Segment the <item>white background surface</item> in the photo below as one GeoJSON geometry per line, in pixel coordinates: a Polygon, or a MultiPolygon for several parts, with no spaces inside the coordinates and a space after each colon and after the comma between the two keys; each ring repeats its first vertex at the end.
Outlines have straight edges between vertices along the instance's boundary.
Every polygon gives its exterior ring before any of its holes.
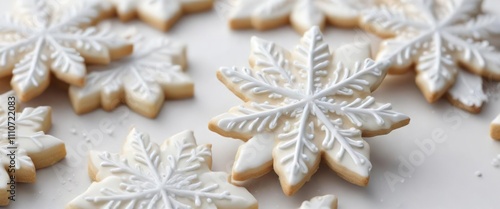
{"type": "MultiPolygon", "coordinates": [[[[358,208],[500,208],[500,168],[493,167],[490,163],[500,152],[500,143],[489,138],[489,123],[500,111],[500,101],[494,98],[484,108],[481,114],[470,115],[451,106],[443,100],[431,105],[426,102],[414,83],[414,75],[410,74],[403,76],[389,76],[375,94],[379,102],[391,102],[396,110],[411,116],[411,124],[388,135],[367,139],[371,146],[372,169],[370,184],[364,188],[353,185],[343,180],[323,165],[312,178],[298,193],[291,197],[283,195],[277,177],[273,172],[250,183],[247,187],[259,201],[260,208],[297,208],[302,201],[318,195],[333,194],[339,196],[339,209],[358,208]],[[419,164],[414,166],[410,176],[401,176],[398,182],[391,185],[386,179],[386,174],[403,175],[397,172],[403,158],[405,162],[421,149],[415,142],[431,138],[432,132],[444,132],[446,139],[443,143],[435,144],[435,149],[427,154],[419,164]],[[482,177],[475,176],[477,171],[482,172],[482,177]]],[[[215,11],[185,16],[167,33],[161,33],[138,21],[122,24],[115,20],[106,20],[118,28],[135,27],[150,37],[165,36],[188,44],[189,73],[196,83],[195,98],[179,101],[167,101],[159,116],[154,120],[143,117],[122,106],[111,113],[100,110],[79,117],[73,113],[66,91],[53,86],[41,96],[23,106],[49,105],[53,107],[53,127],[49,133],[65,141],[68,154],[67,158],[54,166],[38,171],[36,184],[19,184],[17,190],[17,200],[11,203],[9,208],[33,208],[44,209],[61,208],[74,197],[86,190],[91,182],[87,174],[87,150],[92,149],[118,152],[130,127],[135,126],[139,129],[150,134],[153,141],[160,143],[169,136],[186,129],[194,130],[199,144],[213,143],[213,171],[229,171],[240,141],[220,136],[208,130],[207,123],[211,118],[242,102],[216,79],[215,72],[220,66],[248,66],[249,44],[250,36],[255,35],[273,41],[291,50],[298,43],[300,36],[289,26],[265,32],[259,32],[254,30],[230,31],[222,18],[227,6],[223,4],[215,11]],[[115,123],[111,134],[106,134],[99,124],[115,123]],[[85,140],[84,132],[98,140],[85,140]]],[[[324,34],[331,49],[350,42],[364,40],[370,41],[377,47],[378,40],[358,30],[338,29],[328,26],[324,34]]],[[[7,12],[11,5],[11,0],[0,0],[0,13],[7,12]]],[[[500,0],[488,0],[486,8],[500,8],[500,0]]],[[[9,80],[1,79],[1,92],[7,92],[9,80]]],[[[500,97],[498,89],[494,97],[500,97]]]]}

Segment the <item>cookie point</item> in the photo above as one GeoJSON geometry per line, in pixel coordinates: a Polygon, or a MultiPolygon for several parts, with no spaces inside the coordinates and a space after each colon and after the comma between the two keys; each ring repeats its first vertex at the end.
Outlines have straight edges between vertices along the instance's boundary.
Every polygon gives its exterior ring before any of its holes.
{"type": "Polygon", "coordinates": [[[187,136],[194,137],[194,132],[191,130],[185,130],[181,132],[180,132],[177,134],[175,135],[183,135],[187,136]]]}
{"type": "Polygon", "coordinates": [[[265,42],[267,41],[261,38],[256,36],[252,36],[250,41],[251,45],[258,45],[263,42],[265,42]]]}
{"type": "Polygon", "coordinates": [[[316,32],[320,32],[320,27],[316,25],[314,26],[313,26],[308,30],[311,31],[316,32]]]}

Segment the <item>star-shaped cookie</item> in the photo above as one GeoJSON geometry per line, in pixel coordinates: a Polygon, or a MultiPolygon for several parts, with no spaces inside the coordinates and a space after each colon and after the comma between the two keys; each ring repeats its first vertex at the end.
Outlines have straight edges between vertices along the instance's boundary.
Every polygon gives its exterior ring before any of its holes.
{"type": "Polygon", "coordinates": [[[51,107],[26,108],[21,112],[17,112],[20,109],[19,104],[15,97],[14,92],[10,91],[0,96],[0,162],[3,167],[0,171],[0,205],[8,205],[10,192],[6,191],[10,189],[11,175],[15,176],[14,182],[33,183],[36,181],[36,170],[50,166],[63,159],[66,155],[65,145],[62,141],[52,136],[44,134],[51,128],[51,107]]]}
{"type": "Polygon", "coordinates": [[[475,113],[479,112],[487,98],[483,90],[483,81],[480,76],[489,79],[500,80],[500,52],[487,41],[500,36],[500,23],[495,15],[482,13],[482,0],[407,0],[399,2],[392,1],[386,5],[372,10],[363,15],[362,25],[366,28],[383,37],[389,37],[383,41],[378,56],[378,60],[392,60],[390,73],[399,74],[405,73],[414,68],[417,74],[416,83],[429,102],[434,102],[445,96],[455,105],[465,110],[475,113]]]}
{"type": "Polygon", "coordinates": [[[337,209],[337,207],[338,201],[336,196],[332,195],[324,195],[326,196],[321,196],[315,197],[308,201],[303,202],[303,203],[299,209],[337,209]]]}
{"type": "Polygon", "coordinates": [[[141,114],[152,118],[156,117],[160,110],[165,99],[180,99],[194,96],[194,85],[192,79],[183,71],[186,67],[186,47],[182,44],[163,38],[134,38],[134,53],[130,56],[113,62],[108,65],[89,67],[91,73],[87,76],[85,85],[81,87],[75,86],[70,86],[69,93],[71,102],[75,111],[80,114],[94,110],[100,106],[109,111],[114,109],[122,102],[126,103],[133,110],[141,114]]]}
{"type": "Polygon", "coordinates": [[[66,208],[71,209],[143,208],[160,209],[166,208],[187,209],[257,209],[257,203],[255,199],[246,189],[232,185],[228,182],[229,178],[226,173],[210,171],[212,160],[211,145],[205,145],[197,146],[192,131],[185,131],[171,137],[160,146],[150,141],[148,135],[133,129],[129,134],[125,143],[122,154],[113,154],[106,152],[98,152],[92,151],[90,154],[89,173],[95,182],[82,194],[70,202],[66,208]]]}
{"type": "Polygon", "coordinates": [[[152,26],[160,30],[165,31],[169,30],[174,23],[178,20],[183,13],[189,13],[202,11],[210,9],[213,3],[213,0],[109,0],[115,7],[119,18],[123,21],[131,20],[137,16],[142,20],[152,26]]]}
{"type": "Polygon", "coordinates": [[[260,30],[264,30],[274,28],[286,24],[290,22],[297,31],[302,34],[313,26],[319,26],[323,28],[327,22],[337,26],[346,27],[354,27],[358,26],[360,15],[362,10],[370,6],[374,5],[376,0],[235,0],[234,5],[229,12],[229,24],[231,28],[236,29],[248,28],[252,27],[260,30]]]}
{"type": "Polygon", "coordinates": [[[20,0],[16,2],[16,11],[0,17],[0,78],[14,74],[10,83],[21,101],[27,101],[41,94],[48,87],[51,72],[60,80],[73,85],[82,86],[85,82],[86,68],[85,63],[91,63],[108,64],[110,60],[126,56],[132,52],[132,46],[116,37],[109,31],[90,26],[94,19],[98,19],[101,15],[102,5],[84,1],[76,3],[70,6],[54,5],[45,0],[20,0]]]}
{"type": "Polygon", "coordinates": [[[283,190],[288,195],[295,193],[316,171],[322,157],[326,161],[330,168],[346,180],[358,185],[367,185],[371,166],[369,159],[369,146],[361,136],[374,136],[384,134],[409,123],[409,117],[393,111],[390,104],[376,102],[371,95],[386,75],[387,63],[370,60],[370,50],[368,44],[354,44],[341,47],[332,54],[318,27],[312,27],[303,37],[295,51],[290,52],[270,42],[254,37],[251,42],[250,68],[224,67],[217,72],[218,77],[232,92],[246,102],[242,105],[232,108],[229,112],[215,117],[210,121],[209,128],[222,135],[241,139],[246,141],[238,151],[232,173],[233,180],[241,181],[267,173],[272,167],[279,176],[283,190]]]}

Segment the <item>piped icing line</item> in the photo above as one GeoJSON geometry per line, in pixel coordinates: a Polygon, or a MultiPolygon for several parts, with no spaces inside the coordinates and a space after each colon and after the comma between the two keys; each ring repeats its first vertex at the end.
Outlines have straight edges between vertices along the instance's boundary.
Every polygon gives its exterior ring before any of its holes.
{"type": "Polygon", "coordinates": [[[95,208],[138,208],[147,206],[149,208],[188,208],[253,209],[258,207],[255,199],[246,189],[232,185],[228,181],[229,177],[226,173],[210,171],[212,156],[210,145],[202,145],[198,146],[191,131],[185,131],[171,137],[161,145],[151,142],[148,135],[133,128],[129,134],[125,143],[122,154],[117,154],[93,151],[90,153],[89,172],[95,181],[85,192],[70,202],[66,207],[72,209],[95,208]]]}
{"type": "Polygon", "coordinates": [[[48,87],[51,72],[59,79],[70,84],[81,86],[85,83],[86,68],[85,63],[96,63],[107,64],[111,60],[130,54],[132,50],[131,45],[116,37],[111,31],[91,26],[95,19],[99,19],[103,6],[93,1],[79,3],[65,6],[61,5],[57,6],[52,5],[46,0],[35,1],[31,0],[16,1],[18,12],[7,14],[0,18],[0,65],[0,77],[12,75],[11,85],[21,101],[27,101],[41,94],[48,87]]]}
{"type": "Polygon", "coordinates": [[[388,60],[392,62],[390,72],[397,74],[405,73],[414,65],[417,73],[416,82],[428,101],[433,103],[445,95],[451,102],[461,108],[471,112],[479,112],[487,97],[482,88],[483,79],[479,76],[500,80],[500,62],[496,57],[500,56],[499,51],[488,42],[494,38],[500,36],[500,22],[496,16],[481,12],[482,0],[435,1],[427,0],[412,0],[403,2],[390,1],[386,4],[364,13],[361,23],[364,27],[383,37],[389,37],[382,42],[378,56],[378,60],[388,60]]]}
{"type": "Polygon", "coordinates": [[[304,36],[294,52],[289,52],[271,42],[254,37],[251,42],[252,50],[250,58],[251,68],[223,67],[218,72],[219,79],[232,91],[246,102],[211,120],[209,129],[223,135],[242,139],[248,141],[238,149],[232,176],[234,181],[241,181],[264,174],[272,165],[279,176],[285,193],[290,196],[307,181],[318,166],[322,155],[334,171],[343,173],[347,171],[357,177],[346,180],[359,185],[368,184],[369,173],[372,166],[369,160],[369,146],[361,137],[384,134],[393,129],[406,125],[409,121],[408,117],[392,110],[391,105],[379,103],[369,94],[378,87],[386,72],[388,63],[372,61],[369,57],[370,51],[368,45],[364,44],[344,46],[331,53],[327,44],[323,42],[322,35],[318,27],[313,27],[304,36]],[[259,157],[247,157],[259,154],[259,157]]]}
{"type": "Polygon", "coordinates": [[[160,110],[165,99],[180,99],[192,97],[194,93],[194,84],[191,78],[184,70],[187,66],[186,49],[185,45],[168,39],[139,37],[132,38],[134,45],[134,53],[128,57],[112,62],[108,65],[90,67],[90,72],[86,79],[86,83],[83,87],[73,86],[69,87],[69,93],[72,104],[75,111],[80,114],[88,112],[101,107],[109,111],[117,107],[121,101],[140,114],[150,117],[156,117],[160,110]]]}
{"type": "MultiPolygon", "coordinates": [[[[16,182],[29,183],[35,183],[36,179],[36,169],[44,168],[52,165],[63,159],[66,155],[65,145],[63,141],[53,136],[46,134],[49,130],[51,126],[51,108],[45,106],[33,108],[24,108],[22,112],[13,90],[0,95],[0,163],[4,166],[0,170],[1,182],[11,182],[11,170],[13,165],[15,166],[16,182]],[[15,159],[11,157],[14,153],[15,159]]],[[[6,191],[12,188],[7,184],[0,186],[0,205],[8,205],[10,193],[6,191]]]]}

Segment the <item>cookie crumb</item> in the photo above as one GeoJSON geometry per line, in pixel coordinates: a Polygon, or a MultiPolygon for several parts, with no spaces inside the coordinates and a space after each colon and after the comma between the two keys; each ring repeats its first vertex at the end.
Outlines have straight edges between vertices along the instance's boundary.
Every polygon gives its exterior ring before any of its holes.
{"type": "Polygon", "coordinates": [[[499,158],[493,158],[492,162],[491,163],[492,166],[498,168],[500,167],[500,162],[499,158]]]}

